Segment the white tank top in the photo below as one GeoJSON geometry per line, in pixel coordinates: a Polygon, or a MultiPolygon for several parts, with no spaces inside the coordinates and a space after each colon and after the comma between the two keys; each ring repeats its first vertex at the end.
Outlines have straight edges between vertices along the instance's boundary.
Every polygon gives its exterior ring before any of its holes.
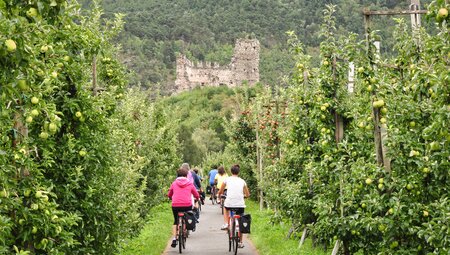
{"type": "Polygon", "coordinates": [[[224,207],[237,208],[245,208],[244,194],[243,190],[246,185],[246,183],[242,178],[234,176],[230,176],[232,177],[227,177],[224,181],[224,182],[227,186],[227,196],[224,205],[226,206],[224,207]]]}

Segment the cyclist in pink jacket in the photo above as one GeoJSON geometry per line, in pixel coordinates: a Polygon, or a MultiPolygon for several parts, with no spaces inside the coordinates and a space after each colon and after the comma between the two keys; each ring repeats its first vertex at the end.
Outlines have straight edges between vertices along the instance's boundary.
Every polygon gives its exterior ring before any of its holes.
{"type": "Polygon", "coordinates": [[[177,234],[178,212],[182,212],[191,211],[193,206],[192,201],[192,194],[198,201],[199,197],[199,194],[191,181],[187,177],[189,171],[185,168],[181,168],[177,170],[177,177],[175,181],[171,185],[168,193],[168,197],[172,200],[172,209],[174,218],[173,227],[173,240],[171,246],[176,248],[177,242],[176,238],[177,234]]]}

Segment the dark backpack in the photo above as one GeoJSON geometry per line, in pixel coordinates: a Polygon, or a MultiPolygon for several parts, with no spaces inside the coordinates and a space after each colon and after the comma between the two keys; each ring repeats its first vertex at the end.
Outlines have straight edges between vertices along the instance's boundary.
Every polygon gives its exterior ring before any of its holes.
{"type": "Polygon", "coordinates": [[[251,231],[251,215],[249,214],[243,214],[245,215],[241,215],[239,222],[239,226],[241,233],[250,233],[251,231]]]}

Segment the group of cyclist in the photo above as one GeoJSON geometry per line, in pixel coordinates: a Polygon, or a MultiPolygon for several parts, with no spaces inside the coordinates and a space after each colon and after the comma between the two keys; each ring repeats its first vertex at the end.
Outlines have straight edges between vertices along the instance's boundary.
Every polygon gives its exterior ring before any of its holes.
{"type": "MultiPolygon", "coordinates": [[[[172,232],[173,236],[171,247],[177,247],[177,228],[179,212],[183,212],[194,211],[198,222],[200,217],[198,208],[200,203],[204,203],[204,194],[201,184],[202,179],[198,174],[198,169],[191,170],[188,163],[183,163],[177,171],[177,177],[170,187],[167,195],[172,201],[172,210],[174,219],[172,232]]],[[[238,214],[243,214],[245,209],[245,198],[250,196],[249,190],[245,181],[239,177],[240,167],[237,163],[231,167],[231,177],[227,174],[223,166],[218,167],[214,166],[208,174],[208,190],[211,190],[210,200],[222,197],[222,195],[226,196],[223,206],[224,210],[223,216],[224,223],[221,228],[223,230],[228,230],[229,214],[229,210],[232,210],[238,214]],[[213,196],[217,194],[217,198],[213,196]]],[[[242,237],[238,248],[244,248],[242,237]]]]}

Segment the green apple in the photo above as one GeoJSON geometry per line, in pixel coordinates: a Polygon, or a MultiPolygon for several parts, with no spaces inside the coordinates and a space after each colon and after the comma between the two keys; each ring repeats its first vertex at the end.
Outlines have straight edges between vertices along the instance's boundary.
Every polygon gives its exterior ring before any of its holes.
{"type": "Polygon", "coordinates": [[[423,212],[423,216],[426,217],[430,216],[429,215],[429,212],[424,210],[423,212]]]}
{"type": "Polygon", "coordinates": [[[47,52],[49,48],[48,45],[42,45],[40,49],[41,54],[42,53],[46,53],[47,52]]]}
{"type": "Polygon", "coordinates": [[[392,208],[391,208],[387,211],[389,212],[387,213],[392,215],[394,213],[394,209],[392,208]]]}
{"type": "Polygon", "coordinates": [[[0,197],[6,198],[7,196],[8,198],[8,193],[4,187],[3,190],[0,191],[0,197]]]}
{"type": "Polygon", "coordinates": [[[33,109],[31,112],[31,116],[36,117],[39,115],[39,111],[37,109],[33,109]]]}
{"type": "Polygon", "coordinates": [[[51,74],[52,77],[56,79],[58,76],[58,72],[57,71],[53,71],[51,74]]]}
{"type": "Polygon", "coordinates": [[[398,241],[395,241],[390,244],[390,248],[393,249],[397,247],[398,247],[399,244],[398,241]]]}
{"type": "Polygon", "coordinates": [[[7,51],[9,52],[13,52],[16,51],[17,46],[16,45],[15,41],[11,39],[7,39],[6,41],[5,39],[5,46],[7,47],[7,51]]]}
{"type": "Polygon", "coordinates": [[[39,136],[40,138],[44,140],[48,138],[49,136],[49,134],[48,133],[44,131],[45,132],[41,132],[39,136]]]}
{"type": "Polygon", "coordinates": [[[32,190],[28,189],[24,191],[24,195],[25,197],[29,197],[31,193],[31,191],[32,190]]]}
{"type": "Polygon", "coordinates": [[[373,180],[371,178],[367,178],[365,181],[366,184],[368,185],[372,184],[373,180]]]}
{"type": "Polygon", "coordinates": [[[430,145],[430,150],[432,151],[436,151],[440,149],[440,145],[439,142],[433,141],[435,142],[431,142],[430,145]]]}
{"type": "Polygon", "coordinates": [[[28,90],[28,86],[26,80],[21,79],[21,81],[20,79],[17,83],[19,89],[23,91],[24,91],[28,90]]]}
{"type": "Polygon", "coordinates": [[[26,10],[26,14],[27,16],[33,18],[31,17],[36,17],[38,13],[36,8],[31,7],[27,12],[26,10]]]}
{"type": "Polygon", "coordinates": [[[32,97],[31,99],[31,103],[34,104],[38,104],[39,103],[39,99],[36,97],[32,97]]]}
{"type": "Polygon", "coordinates": [[[36,234],[38,229],[36,228],[38,227],[34,226],[33,227],[31,232],[34,234],[36,234]]]}
{"type": "Polygon", "coordinates": [[[50,123],[49,126],[49,130],[51,133],[55,133],[57,129],[57,125],[54,123],[50,123]]]}
{"type": "Polygon", "coordinates": [[[43,195],[42,191],[36,191],[35,197],[37,198],[41,198],[43,195]]]}
{"type": "Polygon", "coordinates": [[[77,117],[78,118],[82,117],[82,113],[78,111],[75,113],[76,118],[77,117]]]}
{"type": "Polygon", "coordinates": [[[438,12],[438,18],[443,19],[447,18],[448,14],[448,10],[445,8],[440,8],[438,12]]]}
{"type": "Polygon", "coordinates": [[[386,114],[388,111],[386,107],[382,107],[380,111],[382,112],[380,113],[386,114]]]}
{"type": "Polygon", "coordinates": [[[32,116],[28,116],[26,119],[27,124],[28,123],[31,123],[33,121],[33,117],[32,116]]]}
{"type": "Polygon", "coordinates": [[[82,157],[86,156],[87,152],[84,150],[80,150],[79,153],[80,156],[82,157]]]}

